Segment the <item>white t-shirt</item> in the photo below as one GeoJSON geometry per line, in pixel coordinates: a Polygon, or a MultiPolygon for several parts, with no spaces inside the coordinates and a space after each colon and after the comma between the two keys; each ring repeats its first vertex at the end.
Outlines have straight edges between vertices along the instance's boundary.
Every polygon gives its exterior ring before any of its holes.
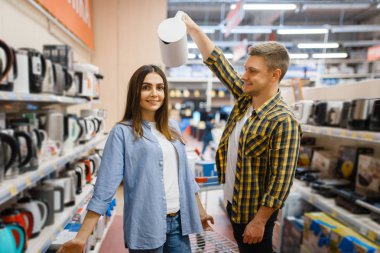
{"type": "Polygon", "coordinates": [[[236,170],[238,151],[239,140],[241,131],[246,121],[251,115],[253,111],[253,107],[251,105],[241,120],[237,122],[229,138],[228,143],[227,160],[227,164],[225,178],[225,183],[223,187],[224,193],[224,200],[232,203],[233,193],[235,181],[236,170]]]}
{"type": "Polygon", "coordinates": [[[165,191],[167,208],[167,213],[174,213],[180,210],[180,206],[179,197],[178,174],[178,156],[174,146],[171,142],[167,140],[163,134],[157,130],[155,122],[149,122],[153,133],[157,138],[162,150],[163,156],[163,175],[165,191]]]}

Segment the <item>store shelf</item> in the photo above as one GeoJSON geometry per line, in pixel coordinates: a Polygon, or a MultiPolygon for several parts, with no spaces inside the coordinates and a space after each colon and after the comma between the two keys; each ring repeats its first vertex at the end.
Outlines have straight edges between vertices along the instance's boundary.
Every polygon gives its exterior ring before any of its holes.
{"type": "Polygon", "coordinates": [[[114,220],[115,215],[116,211],[114,211],[111,216],[110,219],[110,220],[107,224],[107,226],[104,231],[103,236],[101,240],[97,242],[95,247],[94,250],[91,250],[90,253],[97,253],[99,252],[103,242],[114,220]]]}
{"type": "Polygon", "coordinates": [[[50,103],[69,104],[67,105],[76,104],[81,104],[86,103],[89,101],[88,100],[84,98],[72,97],[59,96],[47,94],[28,94],[11,92],[7,92],[1,91],[0,94],[0,101],[21,102],[29,102],[46,103],[50,103]]]}
{"type": "Polygon", "coordinates": [[[86,155],[88,151],[96,147],[100,143],[104,141],[107,137],[106,135],[102,135],[96,137],[89,142],[83,145],[78,146],[69,153],[65,155],[44,163],[36,170],[32,171],[19,175],[15,179],[5,180],[0,186],[0,205],[4,203],[24,190],[32,186],[43,178],[47,175],[54,171],[57,171],[64,168],[65,164],[73,161],[86,155]]]}
{"type": "Polygon", "coordinates": [[[370,219],[369,215],[357,215],[353,214],[342,208],[336,205],[334,199],[329,199],[322,196],[318,194],[312,192],[310,187],[305,186],[302,182],[298,180],[294,180],[293,188],[296,192],[300,192],[303,199],[336,219],[341,222],[353,229],[364,236],[377,243],[380,243],[380,225],[371,219],[370,219]]]}
{"type": "Polygon", "coordinates": [[[93,191],[93,185],[88,184],[84,188],[81,194],[76,196],[75,205],[71,207],[66,207],[63,212],[55,214],[54,220],[54,224],[49,226],[45,227],[37,237],[32,239],[28,241],[28,245],[27,252],[30,253],[41,253],[47,251],[47,250],[51,244],[55,239],[59,232],[61,232],[74,215],[79,208],[84,206],[86,202],[90,199],[93,191]]]}
{"type": "Polygon", "coordinates": [[[341,128],[326,127],[307,125],[302,125],[303,132],[317,134],[334,137],[338,138],[342,138],[354,140],[359,141],[363,141],[375,143],[380,143],[380,132],[359,131],[355,131],[341,128]]]}
{"type": "Polygon", "coordinates": [[[319,77],[322,78],[369,78],[373,75],[369,73],[363,73],[361,74],[323,74],[319,77]]]}

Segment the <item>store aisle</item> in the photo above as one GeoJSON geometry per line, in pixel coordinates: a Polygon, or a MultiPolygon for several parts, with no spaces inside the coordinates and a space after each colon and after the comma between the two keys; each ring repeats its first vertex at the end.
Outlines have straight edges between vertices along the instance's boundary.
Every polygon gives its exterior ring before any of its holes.
{"type": "MultiPolygon", "coordinates": [[[[215,221],[215,225],[213,227],[215,231],[231,240],[235,240],[233,238],[232,228],[222,205],[223,194],[222,190],[214,190],[210,191],[203,191],[199,194],[202,202],[205,207],[207,212],[214,217],[215,221]],[[205,202],[207,197],[207,203],[205,202]]],[[[123,188],[119,187],[116,194],[117,204],[116,213],[112,224],[104,240],[99,252],[101,253],[116,252],[120,253],[124,252],[128,252],[128,250],[124,248],[123,229],[123,217],[122,219],[123,211],[123,188]]],[[[197,148],[201,150],[203,144],[190,136],[184,136],[187,145],[191,148],[197,148]]],[[[210,157],[210,149],[208,148],[205,155],[206,158],[210,157]]]]}

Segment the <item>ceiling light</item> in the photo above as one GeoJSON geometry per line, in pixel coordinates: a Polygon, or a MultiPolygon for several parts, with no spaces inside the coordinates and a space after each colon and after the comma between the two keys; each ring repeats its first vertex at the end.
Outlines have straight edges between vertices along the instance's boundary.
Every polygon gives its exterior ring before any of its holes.
{"type": "MultiPolygon", "coordinates": [[[[270,26],[266,27],[260,26],[262,27],[248,26],[239,26],[232,29],[231,29],[230,33],[237,34],[268,34],[272,33],[272,30],[270,26]]],[[[226,28],[224,28],[220,31],[224,33],[226,32],[226,28]]]]}
{"type": "Polygon", "coordinates": [[[296,46],[299,48],[304,49],[321,48],[338,48],[339,46],[339,44],[337,43],[300,43],[296,46]]]}
{"type": "MultiPolygon", "coordinates": [[[[243,7],[244,10],[295,10],[297,7],[297,5],[295,4],[244,4],[243,7]]],[[[236,7],[236,4],[232,4],[230,8],[233,9],[237,8],[236,7]]]]}
{"type": "Polygon", "coordinates": [[[331,32],[334,33],[344,33],[363,32],[380,32],[380,26],[378,25],[347,25],[343,26],[332,26],[331,28],[331,32]]]}
{"type": "Polygon", "coordinates": [[[188,55],[188,59],[196,59],[197,55],[198,54],[190,53],[188,55]]]}
{"type": "Polygon", "coordinates": [[[307,59],[309,58],[309,54],[305,53],[292,53],[294,54],[289,54],[290,59],[307,59]]]}
{"type": "Polygon", "coordinates": [[[277,34],[285,35],[296,34],[326,34],[330,31],[326,28],[291,28],[289,29],[279,29],[277,30],[277,34]]]}
{"type": "Polygon", "coordinates": [[[233,54],[229,53],[225,53],[224,56],[228,59],[233,59],[233,54]]]}
{"type": "Polygon", "coordinates": [[[326,59],[327,58],[347,58],[348,56],[348,54],[346,53],[315,53],[317,54],[312,54],[312,58],[326,59]]]}
{"type": "Polygon", "coordinates": [[[365,9],[370,7],[370,4],[364,3],[345,3],[341,4],[305,4],[302,6],[302,10],[313,9],[329,9],[327,10],[336,9],[365,9]]]}

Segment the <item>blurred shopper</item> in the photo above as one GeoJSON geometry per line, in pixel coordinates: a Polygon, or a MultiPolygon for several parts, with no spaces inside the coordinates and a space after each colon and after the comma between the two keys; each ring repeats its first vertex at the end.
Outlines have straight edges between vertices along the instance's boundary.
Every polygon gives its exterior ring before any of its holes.
{"type": "Polygon", "coordinates": [[[168,84],[164,73],[160,68],[154,65],[145,65],[136,70],[129,82],[126,110],[122,121],[113,128],[106,143],[100,169],[96,183],[93,196],[87,208],[88,212],[76,238],[66,243],[59,249],[57,253],[76,252],[82,252],[86,242],[94,228],[100,216],[105,213],[121,181],[123,180],[124,196],[124,234],[125,246],[131,252],[191,252],[189,234],[201,232],[202,228],[209,229],[208,221],[213,222],[213,218],[207,214],[201,204],[198,194],[199,187],[195,182],[188,166],[185,148],[178,126],[175,122],[169,120],[168,84]]]}
{"type": "Polygon", "coordinates": [[[250,47],[248,57],[245,63],[245,72],[241,77],[225,57],[220,49],[203,33],[201,29],[186,13],[182,18],[186,25],[188,33],[196,44],[206,64],[211,70],[229,90],[236,100],[234,107],[230,115],[219,144],[216,156],[216,164],[220,182],[224,184],[224,194],[228,204],[226,208],[234,230],[234,236],[238,244],[240,252],[248,252],[252,253],[263,252],[267,253],[272,252],[272,235],[275,221],[278,213],[278,209],[282,208],[287,197],[293,180],[299,148],[301,135],[301,129],[291,110],[282,98],[279,89],[279,84],[286,72],[289,64],[289,56],[285,47],[277,42],[267,42],[250,47]]]}
{"type": "Polygon", "coordinates": [[[215,121],[212,115],[208,115],[205,125],[205,128],[204,133],[202,138],[203,144],[202,152],[201,153],[203,157],[204,155],[204,154],[211,141],[213,141],[212,130],[214,127],[214,123],[215,121]]]}

